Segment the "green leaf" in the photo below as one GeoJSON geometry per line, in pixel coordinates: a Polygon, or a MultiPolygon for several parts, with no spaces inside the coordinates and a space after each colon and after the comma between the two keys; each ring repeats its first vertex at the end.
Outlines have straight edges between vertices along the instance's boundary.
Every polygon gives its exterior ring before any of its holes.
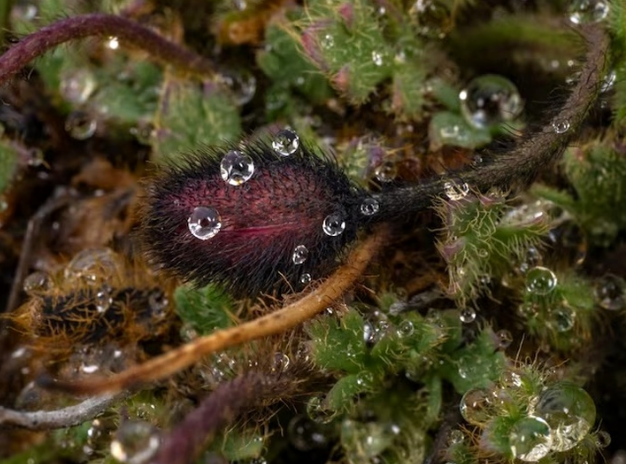
{"type": "Polygon", "coordinates": [[[206,287],[198,289],[185,286],[181,286],[177,288],[174,294],[174,298],[176,303],[176,310],[183,321],[191,325],[199,334],[206,334],[218,329],[222,329],[232,326],[232,320],[231,309],[233,304],[231,298],[214,285],[209,284],[206,287]]]}

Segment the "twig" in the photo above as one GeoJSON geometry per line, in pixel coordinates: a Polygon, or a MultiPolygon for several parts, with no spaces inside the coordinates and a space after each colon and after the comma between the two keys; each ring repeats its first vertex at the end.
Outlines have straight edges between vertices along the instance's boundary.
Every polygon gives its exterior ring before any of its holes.
{"type": "Polygon", "coordinates": [[[207,76],[212,76],[214,66],[210,61],[199,55],[166,39],[149,29],[133,21],[119,16],[104,14],[89,14],[67,18],[55,22],[25,37],[6,51],[0,58],[0,86],[30,62],[55,47],[66,42],[93,36],[104,37],[117,37],[122,41],[146,51],[153,57],[184,72],[207,76]]]}
{"type": "Polygon", "coordinates": [[[103,396],[93,397],[88,399],[78,404],[57,410],[49,411],[39,411],[27,412],[14,410],[0,407],[0,427],[18,427],[33,430],[45,430],[70,427],[77,425],[96,416],[102,412],[117,400],[124,396],[119,394],[108,394],[103,396]]]}
{"type": "Polygon", "coordinates": [[[222,383],[208,396],[178,425],[163,439],[156,455],[152,460],[151,464],[184,464],[192,462],[205,443],[219,430],[231,422],[245,409],[255,406],[267,396],[275,393],[277,388],[276,383],[256,372],[250,372],[230,381],[222,383]]]}
{"type": "Polygon", "coordinates": [[[93,379],[77,382],[55,381],[49,378],[39,378],[39,384],[46,388],[78,394],[94,394],[106,392],[118,392],[138,384],[159,380],[175,373],[194,363],[205,355],[250,341],[281,333],[294,327],[311,318],[322,311],[347,291],[363,273],[379,246],[386,233],[380,230],[366,239],[347,259],[346,263],[316,289],[298,301],[274,312],[249,322],[199,338],[190,343],[168,352],[147,362],[105,379],[93,379]]]}

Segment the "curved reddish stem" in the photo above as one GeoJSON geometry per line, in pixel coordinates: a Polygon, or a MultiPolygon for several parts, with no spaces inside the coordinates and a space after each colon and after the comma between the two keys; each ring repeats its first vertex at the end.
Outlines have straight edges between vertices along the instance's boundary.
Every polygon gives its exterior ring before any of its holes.
{"type": "Polygon", "coordinates": [[[213,66],[210,61],[199,55],[166,39],[149,29],[133,21],[119,16],[104,14],[89,14],[67,18],[55,22],[25,37],[6,51],[0,58],[0,86],[26,65],[49,50],[63,43],[92,36],[105,37],[116,36],[122,41],[144,50],[155,58],[180,70],[194,74],[209,75],[213,74],[213,66]]]}

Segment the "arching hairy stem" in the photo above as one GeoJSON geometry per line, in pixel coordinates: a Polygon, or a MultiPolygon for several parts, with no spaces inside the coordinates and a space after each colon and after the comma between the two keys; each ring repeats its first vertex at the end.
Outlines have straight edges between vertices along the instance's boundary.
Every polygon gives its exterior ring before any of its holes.
{"type": "Polygon", "coordinates": [[[599,23],[582,26],[580,31],[587,44],[586,60],[582,68],[579,80],[563,105],[546,123],[540,130],[525,134],[517,145],[508,152],[494,155],[493,159],[475,168],[455,173],[449,173],[418,185],[412,185],[395,189],[391,189],[380,196],[380,214],[371,217],[372,222],[384,222],[416,213],[432,206],[437,199],[445,196],[445,185],[449,182],[466,183],[473,191],[486,191],[494,187],[506,190],[516,187],[527,187],[555,160],[561,155],[583,124],[590,109],[599,96],[608,65],[609,36],[599,23]]]}
{"type": "Polygon", "coordinates": [[[118,392],[137,385],[165,378],[191,365],[205,355],[250,341],[281,333],[294,327],[311,318],[322,311],[346,292],[362,274],[386,235],[385,229],[381,229],[365,240],[347,257],[345,264],[313,291],[296,302],[281,309],[249,322],[202,337],[151,360],[105,379],[96,379],[73,383],[41,379],[40,384],[47,388],[78,394],[95,394],[107,392],[118,392]]]}
{"type": "Polygon", "coordinates": [[[108,37],[113,36],[133,46],[146,51],[154,58],[174,67],[180,71],[203,76],[212,76],[214,66],[210,61],[199,55],[166,39],[149,29],[131,20],[119,16],[104,14],[89,14],[68,18],[55,22],[26,36],[0,56],[0,86],[25,66],[36,58],[62,43],[94,36],[99,37],[108,37]]]}

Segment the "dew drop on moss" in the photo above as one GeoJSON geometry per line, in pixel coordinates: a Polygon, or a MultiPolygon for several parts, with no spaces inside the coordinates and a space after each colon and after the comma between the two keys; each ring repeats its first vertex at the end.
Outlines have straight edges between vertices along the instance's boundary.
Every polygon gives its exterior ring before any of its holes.
{"type": "Polygon", "coordinates": [[[552,429],[553,438],[552,449],[560,452],[570,450],[579,443],[589,432],[595,421],[596,415],[596,409],[594,401],[584,389],[572,383],[562,382],[547,389],[540,394],[536,408],[535,413],[545,419],[552,429]]]}
{"type": "Polygon", "coordinates": [[[626,302],[624,292],[625,284],[623,279],[613,274],[607,274],[596,280],[594,287],[594,294],[598,303],[602,308],[613,311],[621,310],[626,306],[626,302]]]}
{"type": "Polygon", "coordinates": [[[528,462],[536,462],[546,456],[550,451],[552,443],[552,433],[549,425],[543,418],[530,416],[518,420],[512,427],[508,436],[512,456],[517,459],[528,462]]]}
{"type": "Polygon", "coordinates": [[[533,295],[544,296],[552,292],[556,288],[558,281],[556,276],[551,269],[541,266],[537,266],[530,269],[526,274],[526,290],[533,295]]]}
{"type": "Polygon", "coordinates": [[[444,192],[448,199],[452,201],[458,201],[464,198],[468,195],[469,191],[469,187],[467,183],[457,183],[453,181],[449,181],[444,183],[444,192]]]}
{"type": "Polygon", "coordinates": [[[460,402],[460,412],[464,419],[471,424],[482,426],[492,417],[493,413],[492,395],[489,390],[481,388],[476,388],[468,391],[464,394],[460,402]]]}

